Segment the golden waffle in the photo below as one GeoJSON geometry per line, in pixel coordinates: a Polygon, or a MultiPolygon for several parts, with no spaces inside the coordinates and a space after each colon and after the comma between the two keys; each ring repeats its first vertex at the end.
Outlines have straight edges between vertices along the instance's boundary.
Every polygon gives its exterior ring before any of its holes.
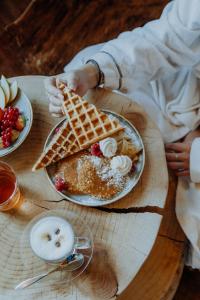
{"type": "Polygon", "coordinates": [[[57,82],[57,86],[63,91],[64,97],[63,106],[63,110],[67,118],[67,120],[61,127],[59,131],[55,135],[50,143],[34,165],[32,170],[34,171],[38,169],[46,167],[51,164],[56,162],[79,151],[87,148],[93,144],[123,129],[119,122],[115,119],[111,119],[104,113],[100,111],[92,104],[90,104],[85,100],[66,87],[63,83],[57,82]]]}
{"type": "Polygon", "coordinates": [[[61,83],[57,85],[62,90],[64,95],[63,110],[69,122],[71,128],[75,136],[80,149],[84,149],[101,140],[123,129],[118,120],[109,118],[106,114],[98,110],[93,104],[89,104],[88,102],[61,83]]]}
{"type": "Polygon", "coordinates": [[[48,146],[47,146],[45,150],[41,155],[35,164],[32,169],[34,171],[38,169],[46,167],[52,163],[54,163],[62,159],[63,158],[80,151],[80,149],[78,145],[75,137],[71,129],[68,121],[66,121],[55,135],[48,146]]]}

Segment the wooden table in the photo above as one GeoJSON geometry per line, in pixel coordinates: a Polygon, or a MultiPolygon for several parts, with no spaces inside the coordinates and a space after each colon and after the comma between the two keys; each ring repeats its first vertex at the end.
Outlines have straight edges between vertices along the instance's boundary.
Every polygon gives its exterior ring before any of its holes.
{"type": "Polygon", "coordinates": [[[94,208],[82,207],[62,199],[50,186],[42,169],[36,173],[31,173],[31,167],[41,151],[46,138],[50,130],[58,121],[50,116],[48,112],[48,102],[45,95],[42,76],[24,76],[16,78],[20,86],[32,102],[34,117],[33,127],[27,139],[20,148],[10,155],[3,159],[14,167],[19,179],[20,187],[26,201],[19,210],[0,214],[0,247],[1,251],[0,272],[0,299],[4,300],[17,299],[52,299],[87,300],[92,299],[147,300],[172,299],[182,273],[185,242],[185,238],[177,223],[174,212],[175,183],[170,176],[168,198],[168,178],[163,143],[158,129],[140,106],[126,98],[106,90],[98,89],[87,95],[88,100],[94,103],[99,107],[103,107],[120,113],[130,120],[136,126],[144,141],[146,153],[146,163],[142,177],[136,188],[127,196],[123,199],[105,207],[94,208]],[[46,210],[55,209],[71,210],[85,219],[92,231],[94,239],[94,255],[92,261],[87,270],[79,279],[65,286],[50,286],[47,281],[42,281],[22,291],[14,291],[12,287],[28,276],[24,270],[20,254],[20,237],[26,225],[35,215],[46,210]]]}

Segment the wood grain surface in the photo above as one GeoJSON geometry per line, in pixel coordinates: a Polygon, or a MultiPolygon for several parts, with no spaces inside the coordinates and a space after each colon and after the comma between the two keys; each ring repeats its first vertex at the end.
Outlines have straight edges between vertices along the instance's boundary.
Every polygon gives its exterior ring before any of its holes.
{"type": "MultiPolygon", "coordinates": [[[[145,146],[149,155],[153,155],[149,149],[154,146],[150,137],[157,138],[157,148],[153,151],[160,168],[155,168],[154,181],[141,181],[141,186],[134,198],[128,201],[122,199],[120,207],[110,206],[103,208],[93,208],[81,207],[61,199],[46,181],[43,171],[36,173],[31,173],[31,167],[35,159],[39,154],[49,131],[56,121],[48,114],[48,103],[44,93],[43,82],[44,77],[38,76],[16,77],[19,84],[31,100],[34,112],[34,123],[28,138],[17,151],[3,159],[12,165],[16,171],[19,179],[21,189],[26,200],[20,210],[5,214],[1,213],[0,224],[1,231],[0,240],[1,254],[3,258],[0,263],[0,299],[7,300],[17,296],[21,299],[86,299],[99,300],[120,298],[120,300],[131,299],[147,299],[151,300],[164,299],[172,299],[182,273],[185,238],[175,219],[173,202],[175,187],[174,181],[170,181],[170,186],[167,204],[163,210],[167,189],[167,177],[160,174],[160,169],[166,170],[163,147],[160,135],[156,127],[148,118],[141,108],[131,103],[127,104],[128,100],[121,96],[117,96],[108,91],[98,90],[87,96],[93,99],[96,104],[104,106],[105,102],[111,106],[112,98],[121,97],[122,109],[118,106],[122,114],[131,113],[132,109],[144,119],[149,126],[149,134],[145,135],[146,130],[143,122],[138,122],[137,127],[145,141],[145,146]],[[48,285],[48,281],[42,281],[23,291],[13,292],[12,287],[22,280],[24,275],[35,275],[30,267],[29,273],[24,273],[20,253],[20,236],[26,225],[34,216],[43,211],[54,208],[60,208],[67,211],[72,210],[85,219],[92,230],[95,244],[94,258],[87,271],[73,285],[63,286],[48,285]],[[145,200],[141,191],[146,189],[145,184],[152,185],[152,189],[147,189],[145,200]],[[161,183],[158,190],[155,182],[161,183]],[[163,220],[159,231],[160,222],[163,215],[163,220]],[[154,189],[156,197],[152,197],[154,189]],[[163,154],[157,156],[157,152],[163,154]],[[148,206],[148,194],[150,201],[148,206]]],[[[144,172],[151,173],[151,167],[144,172]]],[[[113,111],[116,107],[116,102],[114,102],[113,111]]]]}
{"type": "Polygon", "coordinates": [[[13,22],[7,25],[4,31],[0,35],[0,59],[1,63],[0,68],[0,72],[8,76],[14,76],[34,74],[52,74],[61,73],[65,64],[69,62],[78,51],[89,45],[107,41],[118,36],[118,34],[126,30],[131,30],[135,27],[141,26],[148,21],[159,17],[161,12],[168,0],[145,0],[147,1],[135,0],[128,1],[120,0],[98,0],[94,1],[84,0],[73,1],[63,0],[32,0],[24,12],[13,22]]]}
{"type": "MultiPolygon", "coordinates": [[[[1,42],[0,53],[0,72],[10,76],[28,74],[53,74],[63,72],[63,67],[76,53],[80,49],[91,44],[98,43],[116,37],[120,32],[140,26],[151,20],[159,17],[161,12],[168,0],[146,0],[148,1],[136,0],[127,1],[119,0],[114,1],[100,0],[93,1],[83,0],[75,1],[55,0],[51,9],[48,0],[38,1],[20,0],[0,0],[0,38],[1,42]],[[38,16],[42,17],[47,14],[47,6],[48,10],[47,22],[40,22],[41,30],[38,30],[37,23],[32,22],[32,26],[24,26],[25,23],[29,25],[29,19],[37,20],[38,16]],[[76,10],[68,10],[63,21],[63,12],[60,6],[55,4],[59,2],[63,2],[65,6],[73,6],[76,10]],[[54,33],[54,27],[56,23],[57,28],[56,32],[61,32],[62,41],[57,43],[58,37],[54,33]],[[87,21],[87,26],[82,26],[82,21],[92,17],[96,23],[87,21]],[[47,31],[51,33],[43,35],[41,39],[41,31],[46,29],[48,23],[47,31]],[[70,46],[65,46],[68,44],[68,36],[71,36],[70,46]],[[18,17],[29,4],[29,6],[21,17],[18,17]],[[34,38],[34,46],[32,43],[32,35],[34,38]],[[78,46],[75,45],[78,38],[78,46]],[[69,25],[74,22],[74,26],[69,25]],[[76,31],[76,27],[81,30],[76,31]],[[77,31],[78,35],[73,32],[77,31]],[[35,2],[39,2],[38,6],[35,2]],[[58,21],[62,18],[62,22],[58,21]],[[27,64],[27,57],[29,58],[27,64]]],[[[192,272],[186,268],[179,288],[175,297],[178,300],[195,300],[199,299],[200,287],[200,272],[196,271],[192,272]]],[[[173,221],[169,225],[173,230],[173,221]]],[[[172,213],[172,207],[168,211],[172,213]]]]}

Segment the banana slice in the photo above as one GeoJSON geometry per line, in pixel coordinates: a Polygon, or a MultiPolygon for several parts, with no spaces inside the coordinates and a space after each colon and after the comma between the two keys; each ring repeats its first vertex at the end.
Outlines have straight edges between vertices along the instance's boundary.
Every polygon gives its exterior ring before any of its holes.
{"type": "Polygon", "coordinates": [[[30,235],[30,244],[32,249],[35,254],[46,261],[55,262],[61,261],[69,255],[73,249],[74,243],[74,235],[73,230],[71,226],[65,219],[59,217],[51,216],[49,217],[45,217],[40,220],[32,227],[30,235]]]}
{"type": "Polygon", "coordinates": [[[7,80],[3,74],[1,77],[1,83],[0,81],[1,87],[3,90],[5,95],[6,105],[7,105],[10,99],[10,89],[9,84],[7,80]]]}
{"type": "Polygon", "coordinates": [[[135,161],[139,160],[138,159],[138,157],[139,153],[142,149],[134,145],[130,139],[124,138],[122,140],[118,142],[118,150],[121,155],[126,155],[128,156],[135,161]]]}
{"type": "Polygon", "coordinates": [[[16,97],[18,92],[18,85],[16,80],[14,81],[10,84],[10,96],[9,103],[13,101],[16,97]]]}
{"type": "Polygon", "coordinates": [[[6,104],[6,98],[3,90],[0,85],[0,108],[3,109],[5,108],[6,104]]]}

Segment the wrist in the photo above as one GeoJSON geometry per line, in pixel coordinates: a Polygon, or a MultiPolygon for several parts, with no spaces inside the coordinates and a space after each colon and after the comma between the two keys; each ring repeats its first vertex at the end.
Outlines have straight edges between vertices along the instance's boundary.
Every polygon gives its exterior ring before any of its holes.
{"type": "Polygon", "coordinates": [[[93,59],[90,59],[85,63],[91,65],[95,68],[98,73],[98,79],[97,83],[95,87],[102,85],[104,85],[104,74],[101,70],[99,65],[97,61],[93,59]]]}
{"type": "Polygon", "coordinates": [[[93,64],[88,62],[89,63],[85,64],[82,68],[83,73],[84,71],[84,76],[87,78],[88,88],[93,88],[97,86],[98,85],[99,77],[99,71],[97,67],[93,64]]]}

